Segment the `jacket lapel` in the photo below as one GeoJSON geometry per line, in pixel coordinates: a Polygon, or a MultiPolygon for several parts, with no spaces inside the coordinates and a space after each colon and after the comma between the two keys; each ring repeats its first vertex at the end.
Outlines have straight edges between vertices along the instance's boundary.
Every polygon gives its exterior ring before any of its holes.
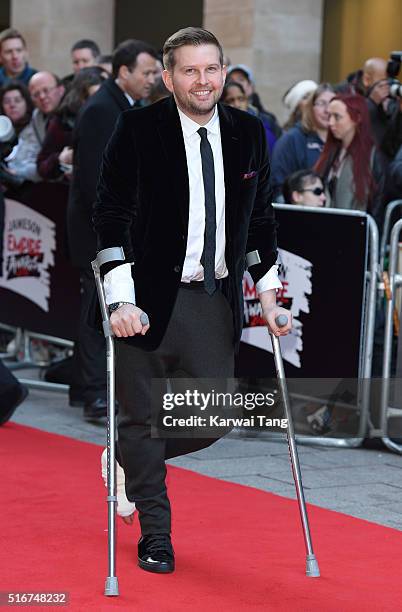
{"type": "Polygon", "coordinates": [[[165,157],[169,175],[172,179],[172,185],[173,193],[170,200],[177,203],[179,207],[183,225],[183,232],[187,241],[188,222],[189,214],[189,185],[186,154],[183,135],[180,121],[176,106],[172,96],[165,103],[161,104],[158,118],[157,127],[162,146],[162,150],[165,157]]]}

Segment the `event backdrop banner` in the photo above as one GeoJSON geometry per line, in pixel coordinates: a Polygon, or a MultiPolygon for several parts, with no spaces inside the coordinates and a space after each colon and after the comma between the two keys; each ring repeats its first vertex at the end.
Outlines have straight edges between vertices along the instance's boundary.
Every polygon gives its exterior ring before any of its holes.
{"type": "Polygon", "coordinates": [[[0,239],[0,321],[35,332],[73,340],[78,326],[79,298],[79,283],[78,272],[71,267],[67,260],[65,246],[65,217],[67,198],[66,186],[58,184],[43,184],[34,186],[25,195],[24,202],[6,198],[4,202],[2,223],[3,235],[0,239]]]}
{"type": "MultiPolygon", "coordinates": [[[[287,376],[294,378],[356,378],[359,370],[360,340],[362,326],[367,252],[367,220],[365,216],[350,216],[340,209],[338,214],[297,209],[291,210],[276,208],[276,216],[279,222],[278,236],[279,254],[281,262],[280,277],[283,287],[277,294],[278,302],[293,313],[293,328],[291,333],[280,340],[287,376]]],[[[243,281],[244,297],[244,326],[236,370],[237,376],[244,376],[269,378],[275,375],[271,342],[262,318],[260,304],[250,275],[246,273],[243,281]]]]}
{"type": "Polygon", "coordinates": [[[0,273],[0,286],[18,294],[37,305],[45,312],[49,312],[50,282],[50,269],[54,268],[55,260],[54,255],[56,247],[55,232],[55,223],[50,219],[17,201],[6,199],[5,206],[3,245],[3,267],[0,273]]]}

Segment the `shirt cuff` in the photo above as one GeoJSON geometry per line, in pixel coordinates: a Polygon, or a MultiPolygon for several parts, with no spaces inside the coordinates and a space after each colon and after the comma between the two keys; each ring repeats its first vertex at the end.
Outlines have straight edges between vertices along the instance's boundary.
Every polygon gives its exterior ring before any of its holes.
{"type": "Polygon", "coordinates": [[[255,286],[257,294],[259,294],[265,291],[273,289],[278,289],[282,288],[282,284],[278,276],[278,271],[279,265],[273,265],[263,277],[257,282],[255,286]]]}
{"type": "Polygon", "coordinates": [[[134,284],[131,273],[131,263],[126,263],[118,266],[107,273],[104,277],[104,285],[106,304],[109,305],[118,302],[127,302],[135,304],[136,301],[134,284]]]}

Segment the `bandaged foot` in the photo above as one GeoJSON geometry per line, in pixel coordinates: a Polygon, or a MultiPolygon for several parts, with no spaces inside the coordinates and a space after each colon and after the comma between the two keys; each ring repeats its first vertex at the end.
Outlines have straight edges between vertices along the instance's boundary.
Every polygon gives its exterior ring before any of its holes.
{"type": "MultiPolygon", "coordinates": [[[[117,461],[116,463],[117,501],[117,514],[122,517],[125,523],[130,524],[133,522],[133,515],[135,511],[135,503],[128,500],[126,496],[125,487],[125,476],[124,471],[117,461]]],[[[101,459],[102,478],[107,488],[107,449],[105,448],[102,454],[101,459]]]]}

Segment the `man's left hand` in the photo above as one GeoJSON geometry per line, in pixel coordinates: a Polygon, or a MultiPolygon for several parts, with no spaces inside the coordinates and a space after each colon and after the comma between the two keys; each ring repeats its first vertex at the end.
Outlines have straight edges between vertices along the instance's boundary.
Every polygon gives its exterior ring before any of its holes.
{"type": "Polygon", "coordinates": [[[276,336],[278,337],[288,335],[291,330],[292,326],[292,315],[290,311],[274,304],[274,305],[264,307],[262,310],[263,316],[267,324],[268,330],[276,336]],[[287,324],[282,327],[278,327],[275,320],[279,315],[285,315],[287,319],[287,324]]]}

